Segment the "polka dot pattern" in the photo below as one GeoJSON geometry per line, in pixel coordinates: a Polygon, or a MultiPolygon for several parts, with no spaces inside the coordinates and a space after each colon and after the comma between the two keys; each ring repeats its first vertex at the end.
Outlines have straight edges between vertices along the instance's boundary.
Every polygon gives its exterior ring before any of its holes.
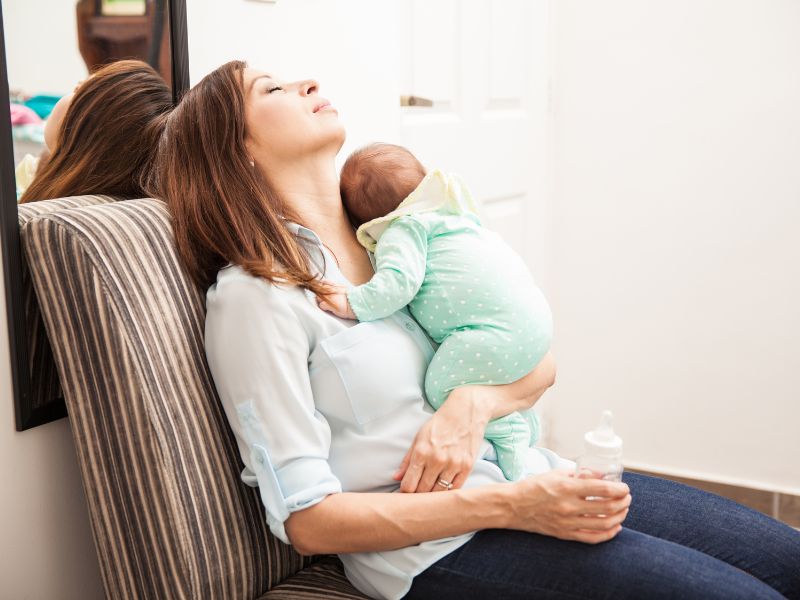
{"type": "MultiPolygon", "coordinates": [[[[437,410],[455,387],[474,384],[495,385],[513,382],[531,371],[550,348],[552,337],[552,317],[549,305],[524,262],[499,235],[483,227],[471,216],[453,214],[443,210],[417,213],[394,220],[379,239],[376,250],[376,276],[367,284],[350,289],[348,296],[355,313],[362,321],[385,316],[407,305],[417,321],[440,346],[428,367],[425,383],[426,400],[437,410]]],[[[538,423],[532,410],[513,413],[491,421],[487,427],[486,437],[495,446],[499,465],[508,480],[522,477],[527,450],[538,438],[538,423]]]]}

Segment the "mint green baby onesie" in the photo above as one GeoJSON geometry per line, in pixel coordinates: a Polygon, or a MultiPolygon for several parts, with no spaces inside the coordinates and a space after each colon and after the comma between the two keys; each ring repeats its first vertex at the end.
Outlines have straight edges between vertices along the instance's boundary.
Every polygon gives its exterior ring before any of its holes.
{"type": "MultiPolygon", "coordinates": [[[[380,319],[407,305],[418,322],[439,346],[427,370],[425,384],[426,400],[437,410],[455,387],[474,384],[487,385],[510,383],[526,375],[539,363],[550,347],[552,335],[552,316],[548,304],[522,259],[496,233],[481,226],[478,210],[458,176],[433,170],[395,211],[361,226],[357,233],[360,242],[375,255],[375,274],[368,283],[350,288],[347,293],[352,310],[360,321],[380,319]]],[[[531,409],[494,419],[487,425],[485,436],[495,447],[498,464],[507,479],[514,481],[525,475],[526,450],[538,440],[539,424],[535,412],[531,409]]]]}

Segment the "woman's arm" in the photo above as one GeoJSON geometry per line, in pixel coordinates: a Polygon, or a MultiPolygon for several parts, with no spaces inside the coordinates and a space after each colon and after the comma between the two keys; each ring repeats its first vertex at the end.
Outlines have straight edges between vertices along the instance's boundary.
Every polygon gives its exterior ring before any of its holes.
{"type": "Polygon", "coordinates": [[[493,484],[441,493],[404,494],[400,493],[337,493],[310,507],[291,514],[284,525],[294,548],[303,555],[391,550],[422,542],[488,528],[503,528],[523,530],[586,543],[598,543],[612,538],[618,533],[631,499],[627,485],[619,482],[574,478],[564,470],[554,470],[541,475],[529,477],[518,482],[493,484]],[[585,500],[586,496],[601,496],[602,500],[585,500]]]}
{"type": "Polygon", "coordinates": [[[448,473],[457,473],[452,480],[454,488],[460,488],[473,467],[487,424],[491,419],[532,406],[555,381],[555,362],[549,351],[533,371],[521,379],[509,384],[488,386],[478,385],[462,386],[454,389],[443,404],[420,429],[393,477],[401,482],[401,491],[409,492],[447,491],[436,484],[438,478],[448,473]]]}
{"type": "Polygon", "coordinates": [[[533,406],[549,387],[555,383],[556,371],[556,365],[552,353],[548,351],[533,371],[516,381],[508,384],[491,386],[473,385],[456,388],[451,393],[447,401],[455,397],[455,401],[461,401],[462,396],[470,398],[488,418],[487,421],[499,417],[507,415],[514,411],[527,409],[533,406]]]}

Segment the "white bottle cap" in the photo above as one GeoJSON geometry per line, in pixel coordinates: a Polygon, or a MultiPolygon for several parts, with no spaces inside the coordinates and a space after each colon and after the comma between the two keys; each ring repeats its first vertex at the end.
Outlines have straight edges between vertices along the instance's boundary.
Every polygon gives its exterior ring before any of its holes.
{"type": "Polygon", "coordinates": [[[587,432],[584,437],[586,453],[605,458],[620,458],[622,453],[622,439],[614,433],[612,425],[612,412],[606,409],[602,414],[601,421],[595,430],[587,432]]]}

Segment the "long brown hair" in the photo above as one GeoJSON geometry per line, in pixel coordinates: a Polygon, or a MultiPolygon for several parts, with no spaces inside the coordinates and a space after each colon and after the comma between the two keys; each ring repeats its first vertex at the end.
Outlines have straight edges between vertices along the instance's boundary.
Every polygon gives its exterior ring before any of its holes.
{"type": "Polygon", "coordinates": [[[231,61],[211,72],[185,94],[167,120],[147,187],[150,195],[165,200],[171,212],[176,245],[185,269],[204,290],[214,281],[217,271],[230,262],[241,267],[249,273],[274,283],[279,279],[324,295],[327,290],[309,270],[310,255],[283,223],[283,217],[301,224],[299,216],[290,210],[251,161],[246,148],[245,101],[243,89],[245,62],[231,61]]]}
{"type": "Polygon", "coordinates": [[[161,77],[146,63],[136,60],[121,60],[101,68],[79,86],[65,114],[57,135],[55,147],[49,157],[41,162],[33,181],[20,198],[20,203],[85,194],[106,194],[124,199],[141,197],[145,195],[140,183],[143,171],[151,159],[167,115],[172,107],[172,93],[161,77]]]}

